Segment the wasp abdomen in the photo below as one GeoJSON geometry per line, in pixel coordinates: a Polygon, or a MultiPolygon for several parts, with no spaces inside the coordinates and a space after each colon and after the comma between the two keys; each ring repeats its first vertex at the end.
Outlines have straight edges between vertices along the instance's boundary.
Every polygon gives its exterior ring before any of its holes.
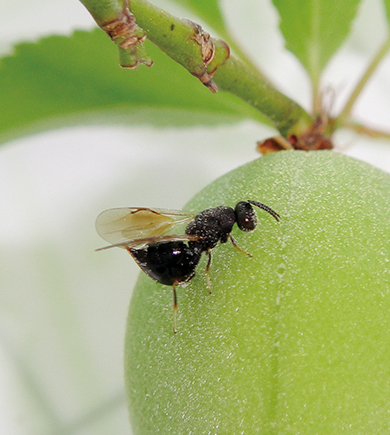
{"type": "Polygon", "coordinates": [[[165,243],[157,243],[151,244],[142,249],[129,249],[129,251],[143,271],[149,276],[158,282],[165,285],[173,285],[187,281],[191,279],[195,273],[195,268],[200,261],[202,250],[191,248],[183,242],[167,242],[165,243]]]}

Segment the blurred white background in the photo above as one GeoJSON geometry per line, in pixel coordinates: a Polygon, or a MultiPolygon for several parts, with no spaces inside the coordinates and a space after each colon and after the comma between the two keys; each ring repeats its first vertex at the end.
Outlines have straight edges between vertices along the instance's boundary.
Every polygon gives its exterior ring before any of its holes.
{"type": "MultiPolygon", "coordinates": [[[[112,434],[130,434],[122,378],[123,339],[128,305],[138,270],[129,256],[121,250],[110,250],[97,253],[93,250],[105,244],[94,231],[94,220],[101,210],[119,206],[149,206],[180,209],[197,191],[222,174],[258,156],[255,151],[256,141],[272,135],[274,131],[251,122],[212,128],[170,129],[111,127],[86,127],[68,128],[32,136],[10,142],[0,147],[0,432],[7,435],[112,434]]],[[[283,49],[283,41],[277,30],[277,15],[267,0],[247,0],[243,2],[224,0],[222,4],[228,20],[242,44],[268,75],[289,95],[308,108],[311,96],[307,77],[294,57],[283,49]]],[[[75,28],[93,28],[94,22],[78,0],[38,0],[34,2],[2,0],[0,7],[0,53],[12,53],[12,44],[52,34],[68,34],[75,28]]],[[[340,108],[370,58],[387,36],[384,12],[379,0],[365,0],[351,37],[327,69],[323,85],[333,87],[337,93],[336,110],[340,108]]],[[[371,125],[390,130],[390,61],[389,56],[381,65],[356,106],[355,117],[371,125]]],[[[362,138],[348,132],[337,134],[337,149],[390,172],[390,142],[362,138]]],[[[184,13],[166,2],[154,1],[159,5],[182,17],[184,13]]]]}

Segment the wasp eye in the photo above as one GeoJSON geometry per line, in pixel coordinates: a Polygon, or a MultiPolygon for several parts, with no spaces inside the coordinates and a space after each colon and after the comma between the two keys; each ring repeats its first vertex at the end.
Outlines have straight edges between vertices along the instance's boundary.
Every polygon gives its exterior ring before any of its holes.
{"type": "Polygon", "coordinates": [[[247,202],[242,201],[236,204],[235,211],[236,221],[239,228],[244,231],[248,232],[254,230],[257,221],[255,213],[251,205],[247,202]]]}

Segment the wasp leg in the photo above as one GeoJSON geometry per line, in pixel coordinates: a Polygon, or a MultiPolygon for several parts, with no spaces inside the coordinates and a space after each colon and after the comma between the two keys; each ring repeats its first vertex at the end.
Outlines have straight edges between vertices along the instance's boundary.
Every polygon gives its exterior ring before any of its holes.
{"type": "Polygon", "coordinates": [[[177,330],[176,326],[176,322],[178,306],[177,300],[176,285],[178,284],[174,283],[172,287],[173,289],[173,333],[176,334],[177,330]]]}
{"type": "Polygon", "coordinates": [[[229,238],[234,248],[238,250],[240,252],[251,258],[252,256],[252,255],[246,252],[239,247],[236,242],[234,238],[229,234],[229,238]]]}
{"type": "Polygon", "coordinates": [[[206,272],[206,277],[207,287],[210,294],[211,294],[211,283],[209,274],[211,262],[212,257],[211,254],[211,249],[210,249],[206,251],[206,252],[208,256],[208,261],[206,267],[205,274],[206,272]]]}

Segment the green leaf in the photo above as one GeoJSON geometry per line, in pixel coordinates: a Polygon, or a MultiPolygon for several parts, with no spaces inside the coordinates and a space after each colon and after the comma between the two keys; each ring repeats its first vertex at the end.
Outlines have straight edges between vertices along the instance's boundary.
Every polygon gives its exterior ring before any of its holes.
{"type": "Polygon", "coordinates": [[[387,19],[390,25],[390,0],[383,0],[386,12],[387,18],[387,19]]]}
{"type": "Polygon", "coordinates": [[[227,34],[226,26],[219,4],[219,0],[171,0],[177,3],[193,12],[209,25],[223,36],[227,34]]]}
{"type": "Polygon", "coordinates": [[[142,67],[135,71],[121,69],[118,64],[118,50],[99,28],[91,32],[77,31],[71,37],[55,36],[44,39],[35,44],[26,43],[16,46],[14,55],[3,59],[0,64],[0,87],[1,91],[0,108],[0,140],[5,140],[25,133],[63,126],[85,123],[127,124],[180,125],[189,125],[224,123],[250,118],[265,122],[263,117],[255,110],[233,95],[221,92],[214,95],[193,76],[150,43],[147,48],[154,61],[152,68],[142,67]]]}
{"type": "Polygon", "coordinates": [[[309,74],[314,84],[318,83],[321,72],[348,35],[352,21],[355,17],[360,0],[272,0],[278,10],[281,18],[280,28],[286,41],[286,47],[298,58],[309,74]]]}

